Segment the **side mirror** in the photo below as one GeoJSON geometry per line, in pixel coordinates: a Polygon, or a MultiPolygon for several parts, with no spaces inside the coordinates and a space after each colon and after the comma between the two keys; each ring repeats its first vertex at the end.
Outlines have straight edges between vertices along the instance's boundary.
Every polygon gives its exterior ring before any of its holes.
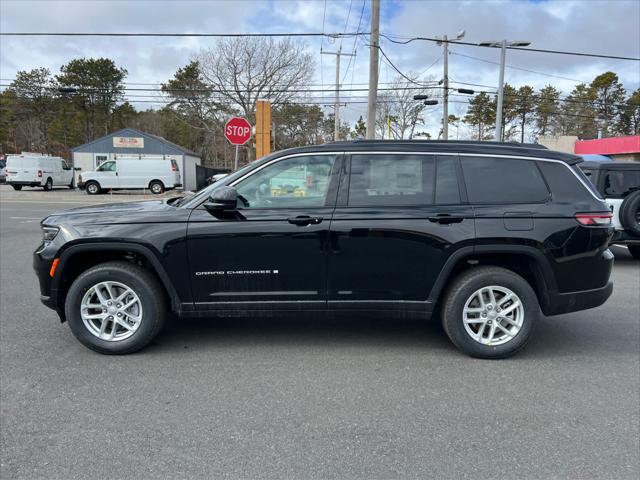
{"type": "Polygon", "coordinates": [[[236,210],[237,206],[238,195],[236,190],[234,187],[226,186],[222,186],[222,187],[215,189],[211,194],[207,202],[204,203],[204,207],[211,213],[216,213],[236,210]]]}

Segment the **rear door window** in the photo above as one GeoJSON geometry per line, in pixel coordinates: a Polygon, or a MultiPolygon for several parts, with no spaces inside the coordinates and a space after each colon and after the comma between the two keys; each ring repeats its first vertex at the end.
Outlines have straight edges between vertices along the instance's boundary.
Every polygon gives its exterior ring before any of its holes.
{"type": "Polygon", "coordinates": [[[435,157],[430,155],[392,154],[379,154],[374,155],[352,155],[351,164],[348,206],[387,206],[410,205],[428,205],[433,204],[435,171],[435,157]]]}
{"type": "Polygon", "coordinates": [[[634,191],[640,189],[640,169],[636,170],[610,170],[603,172],[603,186],[605,198],[623,198],[634,191]]]}
{"type": "Polygon", "coordinates": [[[496,204],[511,203],[537,203],[544,202],[548,199],[550,194],[540,171],[534,161],[511,158],[477,157],[461,157],[461,161],[469,202],[474,203],[496,204]]]}

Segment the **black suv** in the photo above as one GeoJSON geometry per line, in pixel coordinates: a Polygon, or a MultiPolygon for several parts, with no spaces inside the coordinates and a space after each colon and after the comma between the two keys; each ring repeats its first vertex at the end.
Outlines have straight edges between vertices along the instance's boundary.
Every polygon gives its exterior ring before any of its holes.
{"type": "Polygon", "coordinates": [[[130,353],[147,345],[160,330],[169,311],[180,317],[240,316],[316,312],[367,312],[390,315],[429,317],[437,311],[450,338],[464,352],[477,357],[506,357],[524,347],[540,314],[553,315],[599,306],[610,296],[613,255],[607,248],[612,234],[611,212],[576,165],[581,158],[537,147],[492,143],[419,141],[351,141],[287,150],[256,161],[190,197],[75,208],[43,219],[43,241],[33,256],[44,304],[56,310],[82,344],[102,353],[130,353]]]}
{"type": "Polygon", "coordinates": [[[611,243],[627,246],[629,251],[633,257],[640,260],[640,163],[634,162],[582,162],[580,167],[593,184],[598,192],[603,196],[613,215],[612,221],[615,231],[611,243]]]}

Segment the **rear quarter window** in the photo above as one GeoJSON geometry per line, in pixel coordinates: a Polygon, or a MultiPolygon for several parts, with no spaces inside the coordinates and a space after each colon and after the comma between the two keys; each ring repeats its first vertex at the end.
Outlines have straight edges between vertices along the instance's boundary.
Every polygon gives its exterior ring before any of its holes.
{"type": "Polygon", "coordinates": [[[571,201],[583,200],[586,198],[591,198],[589,191],[596,197],[601,198],[595,188],[587,177],[583,175],[581,170],[577,167],[573,167],[574,174],[567,165],[559,163],[542,161],[537,163],[542,171],[547,182],[551,190],[554,200],[571,201]],[[577,176],[581,178],[583,182],[578,179],[577,176]]]}
{"type": "Polygon", "coordinates": [[[461,162],[468,196],[470,203],[536,203],[545,202],[549,197],[549,191],[540,171],[537,166],[535,161],[509,158],[477,157],[462,157],[461,162]]]}

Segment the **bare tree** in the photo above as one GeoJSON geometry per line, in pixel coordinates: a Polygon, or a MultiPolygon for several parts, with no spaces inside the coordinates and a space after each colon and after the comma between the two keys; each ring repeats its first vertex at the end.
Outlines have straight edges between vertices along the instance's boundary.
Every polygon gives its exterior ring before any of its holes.
{"type": "Polygon", "coordinates": [[[222,39],[212,48],[202,51],[198,57],[203,80],[208,86],[213,94],[235,107],[245,116],[253,119],[257,99],[269,99],[274,106],[292,101],[310,80],[313,73],[314,64],[311,55],[305,51],[305,44],[289,39],[276,41],[272,38],[256,37],[236,37],[222,39]]]}
{"type": "Polygon", "coordinates": [[[413,82],[408,81],[402,77],[396,77],[390,86],[394,89],[379,96],[376,119],[376,131],[381,138],[387,138],[389,129],[392,139],[412,139],[418,126],[424,124],[423,113],[426,107],[422,101],[414,100],[415,95],[423,95],[433,93],[425,82],[418,82],[418,75],[410,72],[407,77],[413,82]],[[416,88],[420,85],[424,88],[416,88]]]}

